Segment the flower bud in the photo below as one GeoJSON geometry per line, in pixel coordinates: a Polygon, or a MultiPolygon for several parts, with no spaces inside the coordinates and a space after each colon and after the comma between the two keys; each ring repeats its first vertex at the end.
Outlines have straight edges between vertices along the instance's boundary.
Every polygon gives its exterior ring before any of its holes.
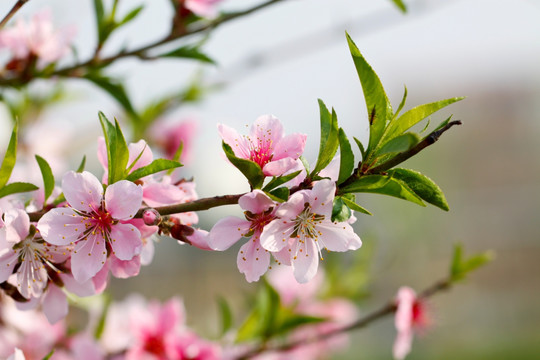
{"type": "Polygon", "coordinates": [[[145,224],[149,226],[158,225],[161,221],[161,217],[158,211],[152,208],[148,208],[143,211],[142,217],[145,224]]]}

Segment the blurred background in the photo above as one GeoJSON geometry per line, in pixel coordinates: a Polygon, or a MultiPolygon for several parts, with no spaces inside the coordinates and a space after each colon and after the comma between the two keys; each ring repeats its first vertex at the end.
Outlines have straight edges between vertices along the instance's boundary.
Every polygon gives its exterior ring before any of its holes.
{"type": "MultiPolygon", "coordinates": [[[[344,0],[289,0],[222,26],[211,34],[203,50],[219,63],[214,66],[179,60],[143,62],[131,59],[118,62],[110,72],[126,80],[127,89],[136,107],[181,88],[198,76],[213,89],[201,102],[188,104],[167,116],[167,121],[197,120],[199,126],[191,160],[183,170],[186,177],[194,177],[200,197],[242,192],[249,190],[237,171],[223,159],[216,123],[224,123],[238,129],[246,129],[259,115],[273,113],[284,123],[286,133],[302,132],[308,134],[305,158],[314,163],[319,141],[317,98],[336,109],[340,124],[350,136],[367,139],[367,116],[361,88],[344,36],[347,30],[380,78],[395,108],[406,84],[409,94],[406,108],[455,96],[468,97],[431,117],[435,125],[451,114],[464,123],[443,135],[439,142],[404,165],[428,175],[445,191],[451,210],[447,213],[434,207],[425,208],[393,198],[365,195],[356,199],[375,216],[357,215],[356,230],[371,253],[369,296],[360,305],[366,313],[393,297],[401,284],[421,290],[447,274],[454,242],[463,243],[467,254],[494,249],[497,259],[448,292],[434,297],[430,303],[434,325],[416,338],[409,359],[537,359],[540,355],[540,237],[538,209],[540,202],[540,154],[537,140],[540,136],[540,2],[532,0],[435,0],[405,1],[410,10],[404,15],[389,1],[344,0]]],[[[142,269],[139,277],[114,282],[111,291],[118,300],[135,291],[163,300],[180,293],[188,309],[188,323],[207,335],[215,332],[217,315],[216,296],[221,295],[235,302],[235,311],[241,312],[242,297],[257,285],[247,283],[236,267],[237,246],[224,253],[206,252],[163,239],[158,245],[153,264],[142,269]]],[[[67,81],[69,101],[50,107],[38,116],[44,127],[25,136],[37,140],[36,151],[46,158],[70,155],[70,167],[76,167],[83,153],[87,155],[90,169],[100,172],[95,153],[95,139],[100,132],[96,114],[100,109],[110,117],[123,115],[115,102],[103,92],[84,82],[67,81]]],[[[120,2],[120,12],[144,3],[143,15],[112,38],[104,53],[112,53],[122,45],[132,48],[148,43],[168,33],[171,10],[166,0],[120,2]]],[[[43,7],[51,7],[58,26],[77,25],[75,45],[81,60],[91,55],[95,41],[92,1],[31,0],[18,15],[27,17],[43,7]]],[[[395,332],[392,318],[387,318],[352,334],[351,348],[335,359],[389,359],[395,332]]],[[[200,214],[200,227],[208,230],[217,219],[225,214],[240,213],[235,206],[200,214]]],[[[0,113],[2,150],[6,146],[12,122],[4,108],[0,113]]],[[[251,0],[224,0],[220,10],[240,9],[259,3],[251,0]]],[[[11,4],[1,3],[0,13],[5,13],[11,4]]]]}

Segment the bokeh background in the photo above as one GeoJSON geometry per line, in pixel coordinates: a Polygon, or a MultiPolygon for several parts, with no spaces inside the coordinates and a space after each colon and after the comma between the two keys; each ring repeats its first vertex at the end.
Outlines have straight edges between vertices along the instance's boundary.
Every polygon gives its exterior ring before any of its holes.
{"type": "MultiPolygon", "coordinates": [[[[357,232],[372,252],[370,296],[360,305],[365,313],[393,297],[399,285],[408,285],[420,290],[447,274],[453,243],[462,242],[467,253],[494,250],[497,260],[471,275],[466,282],[431,300],[434,325],[416,340],[409,359],[536,359],[540,357],[540,236],[538,207],[540,203],[540,101],[540,2],[532,0],[436,0],[406,1],[410,11],[403,16],[389,1],[345,0],[288,0],[255,14],[224,25],[212,33],[203,49],[219,63],[214,67],[178,60],[147,62],[127,60],[116,63],[110,73],[124,78],[135,105],[139,107],[162,95],[180,89],[196,75],[216,88],[202,102],[187,105],[167,116],[170,121],[198,120],[193,159],[183,171],[195,179],[201,197],[249,190],[239,175],[223,158],[215,123],[221,122],[240,129],[253,122],[259,115],[271,113],[282,119],[287,133],[298,132],[308,133],[307,158],[314,163],[318,146],[318,97],[337,110],[340,124],[350,136],[367,139],[367,117],[361,88],[343,35],[347,30],[380,77],[393,104],[399,103],[405,83],[409,91],[408,107],[456,96],[468,98],[432,116],[435,124],[452,114],[464,123],[445,134],[436,145],[404,164],[433,178],[445,192],[451,208],[448,213],[433,207],[422,208],[397,199],[378,196],[359,196],[359,202],[373,212],[373,217],[358,215],[357,232]]],[[[242,310],[241,299],[257,285],[247,283],[236,268],[236,247],[225,253],[210,253],[164,240],[157,247],[154,263],[141,271],[140,277],[115,282],[111,290],[117,300],[134,291],[163,300],[179,293],[186,303],[190,325],[210,335],[216,328],[217,307],[214,299],[219,295],[232,300],[238,313],[242,310]]],[[[44,158],[69,155],[73,167],[87,153],[91,169],[99,169],[95,155],[95,138],[100,132],[96,112],[122,116],[116,103],[99,90],[84,82],[70,81],[65,84],[71,99],[40,113],[41,130],[27,133],[44,158]]],[[[111,53],[120,46],[137,47],[166,34],[171,13],[166,0],[122,1],[119,12],[143,3],[147,6],[139,19],[118,33],[104,51],[111,53]]],[[[82,60],[92,54],[95,35],[91,1],[33,0],[19,14],[25,17],[44,7],[51,7],[58,25],[77,25],[78,31],[75,45],[82,60]]],[[[389,359],[395,331],[391,317],[352,334],[351,348],[335,359],[389,359]]],[[[201,214],[200,226],[207,229],[223,214],[238,213],[238,209],[231,207],[201,214]]],[[[0,110],[0,138],[4,149],[12,125],[5,109],[0,110]]],[[[232,11],[258,3],[250,0],[224,0],[221,9],[232,11]]],[[[10,5],[6,0],[0,4],[0,13],[5,13],[10,5]]]]}

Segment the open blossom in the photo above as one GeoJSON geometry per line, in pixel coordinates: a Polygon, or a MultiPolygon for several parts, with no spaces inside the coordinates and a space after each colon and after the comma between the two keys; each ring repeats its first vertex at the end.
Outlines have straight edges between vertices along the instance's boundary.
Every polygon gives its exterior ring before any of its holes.
{"type": "Polygon", "coordinates": [[[296,280],[301,283],[307,282],[316,274],[322,248],[332,251],[343,252],[360,248],[362,244],[360,238],[356,235],[348,222],[333,222],[331,218],[335,188],[335,183],[328,179],[324,179],[315,183],[312,190],[304,190],[294,193],[287,202],[280,206],[276,213],[277,219],[269,223],[264,229],[261,235],[261,243],[264,248],[272,252],[278,252],[288,247],[291,262],[296,280]]]}
{"type": "Polygon", "coordinates": [[[209,246],[215,250],[223,251],[227,249],[235,243],[243,236],[250,239],[240,248],[237,259],[237,264],[241,273],[244,273],[248,282],[257,281],[268,269],[270,262],[270,253],[262,247],[260,243],[260,236],[265,225],[275,219],[275,212],[276,204],[263,192],[259,190],[254,190],[253,192],[243,195],[238,202],[242,209],[244,209],[245,219],[234,217],[227,217],[218,221],[211,230],[208,239],[209,246]]]}
{"type": "Polygon", "coordinates": [[[162,149],[167,159],[173,159],[180,146],[182,146],[180,161],[186,165],[192,158],[192,143],[195,136],[198,125],[196,121],[192,119],[188,119],[180,122],[167,122],[163,120],[159,120],[153,124],[150,130],[150,135],[154,140],[162,149]]]}
{"type": "Polygon", "coordinates": [[[142,203],[142,188],[134,183],[123,180],[108,186],[105,192],[102,185],[96,177],[88,172],[68,172],[63,177],[62,188],[69,207],[52,209],[41,218],[38,224],[38,228],[42,236],[48,243],[56,245],[74,245],[71,260],[72,272],[75,279],[80,282],[84,282],[90,279],[104,266],[108,251],[119,260],[130,260],[141,251],[142,244],[140,232],[135,226],[121,222],[131,219],[135,215],[142,203]]]}
{"type": "Polygon", "coordinates": [[[14,58],[23,60],[35,55],[41,61],[45,63],[49,63],[57,61],[69,51],[70,43],[75,31],[68,29],[61,31],[55,30],[51,18],[51,13],[48,11],[43,11],[33,16],[29,23],[19,18],[14,27],[8,28],[0,32],[0,47],[4,47],[10,49],[13,54],[14,58]]]}
{"type": "Polygon", "coordinates": [[[258,164],[266,176],[278,176],[283,174],[297,165],[296,161],[303,153],[306,141],[306,134],[291,134],[284,137],[282,124],[278,119],[271,115],[265,115],[258,118],[251,127],[250,135],[246,136],[239,135],[236,130],[222,124],[218,124],[218,130],[224,142],[230,146],[234,152],[236,157],[250,160],[258,164]]]}
{"type": "Polygon", "coordinates": [[[397,308],[395,316],[395,326],[397,330],[397,336],[393,346],[393,355],[396,360],[403,360],[411,350],[413,338],[413,334],[415,330],[424,327],[428,324],[428,319],[426,315],[426,305],[423,300],[418,298],[414,290],[408,287],[401,287],[398,291],[396,299],[397,308]]]}
{"type": "Polygon", "coordinates": [[[223,0],[184,0],[184,6],[188,9],[194,13],[199,16],[211,18],[217,16],[217,11],[215,7],[217,3],[221,2],[223,0]]]}

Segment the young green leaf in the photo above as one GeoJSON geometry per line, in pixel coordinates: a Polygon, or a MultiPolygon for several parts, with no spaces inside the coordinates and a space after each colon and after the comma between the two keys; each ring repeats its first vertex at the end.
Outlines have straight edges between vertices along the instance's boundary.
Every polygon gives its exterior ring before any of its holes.
{"type": "Polygon", "coordinates": [[[381,140],[381,144],[383,145],[390,140],[402,134],[407,130],[430,115],[451,104],[464,99],[464,97],[456,97],[418,106],[406,112],[398,118],[392,121],[388,126],[384,132],[383,138],[381,140]]]}
{"type": "Polygon", "coordinates": [[[361,177],[354,182],[340,189],[340,193],[359,193],[363,192],[368,193],[375,193],[392,196],[413,202],[421,206],[425,206],[420,197],[415,194],[404,182],[395,178],[381,175],[367,175],[361,177]]]}
{"type": "Polygon", "coordinates": [[[368,215],[372,215],[372,213],[366,209],[357,204],[354,200],[354,194],[353,194],[348,193],[341,197],[342,201],[352,210],[360,212],[368,215]],[[352,199],[351,199],[347,196],[352,195],[352,199]]]}
{"type": "Polygon", "coordinates": [[[311,177],[315,176],[331,162],[338,148],[339,144],[337,116],[333,109],[331,114],[324,103],[319,98],[320,118],[321,138],[318,158],[315,166],[311,174],[311,177]]]}
{"type": "Polygon", "coordinates": [[[333,204],[332,215],[331,220],[334,222],[342,222],[346,221],[351,217],[352,213],[351,209],[344,203],[341,196],[338,196],[334,198],[333,204]]]}
{"type": "Polygon", "coordinates": [[[8,181],[10,177],[16,162],[16,158],[18,137],[18,122],[16,122],[14,126],[6,152],[0,168],[0,188],[4,187],[8,181]]]}
{"type": "Polygon", "coordinates": [[[359,148],[360,152],[361,150],[362,159],[365,159],[365,155],[366,155],[364,146],[363,145],[359,139],[355,137],[353,137],[356,143],[359,148]]]}
{"type": "Polygon", "coordinates": [[[370,138],[367,153],[376,148],[383,134],[387,120],[392,117],[392,108],[381,82],[376,73],[361,54],[358,48],[347,33],[347,39],[353,60],[362,85],[364,95],[367,108],[367,112],[370,122],[370,138]]]}
{"type": "Polygon", "coordinates": [[[37,161],[41,171],[44,185],[44,204],[52,193],[54,188],[55,182],[54,176],[50,166],[46,160],[38,155],[35,155],[36,161],[37,161]]]}
{"type": "Polygon", "coordinates": [[[55,351],[55,349],[51,350],[42,360],[49,360],[51,358],[55,351]]]}
{"type": "Polygon", "coordinates": [[[137,169],[130,174],[124,178],[129,181],[134,181],[143,177],[160,172],[161,171],[177,168],[183,166],[182,164],[178,162],[173,160],[163,159],[157,159],[152,161],[149,165],[137,169]]]}
{"type": "Polygon", "coordinates": [[[288,200],[290,193],[289,189],[285,187],[281,187],[265,193],[273,200],[279,202],[284,202],[288,200]]]}
{"type": "Polygon", "coordinates": [[[223,335],[228,331],[230,330],[233,324],[233,318],[232,311],[228,303],[225,298],[219,296],[217,300],[221,317],[221,335],[223,335]]]}
{"type": "Polygon", "coordinates": [[[80,173],[84,171],[86,163],[86,156],[84,155],[78,168],[76,172],[80,173]]]}
{"type": "Polygon", "coordinates": [[[340,167],[338,179],[337,183],[339,184],[346,180],[351,174],[354,168],[354,155],[349,141],[343,129],[339,127],[339,131],[338,136],[339,136],[340,158],[340,167]]]}
{"type": "Polygon", "coordinates": [[[36,185],[30,183],[20,182],[15,182],[6,185],[0,189],[0,198],[4,197],[11,194],[27,192],[32,191],[39,189],[36,185]]]}
{"type": "Polygon", "coordinates": [[[143,9],[145,7],[142,5],[135,8],[128,13],[117,25],[117,26],[121,26],[126,24],[136,18],[143,9]]]}
{"type": "Polygon", "coordinates": [[[389,175],[402,181],[417,195],[425,201],[442,209],[443,210],[448,211],[449,207],[445,197],[441,189],[428,177],[416,171],[411,170],[409,169],[397,168],[388,171],[389,175]]]}
{"type": "Polygon", "coordinates": [[[454,248],[454,253],[453,258],[451,264],[450,273],[452,281],[456,281],[463,280],[468,273],[490,262],[494,259],[494,254],[491,250],[483,253],[477,254],[465,259],[463,255],[463,246],[460,244],[456,244],[454,248]]]}
{"type": "Polygon", "coordinates": [[[390,0],[404,13],[406,13],[407,9],[405,3],[401,0],[390,0]]]}
{"type": "Polygon", "coordinates": [[[377,151],[378,155],[386,154],[403,152],[408,150],[414,146],[420,141],[420,137],[415,133],[411,132],[408,132],[403,134],[396,137],[389,141],[377,151]]]}
{"type": "Polygon", "coordinates": [[[393,116],[393,120],[394,119],[398,116],[400,112],[403,108],[406,102],[407,97],[408,93],[406,85],[404,88],[404,94],[402,99],[399,105],[397,110],[395,112],[393,116]]]}
{"type": "Polygon", "coordinates": [[[222,141],[222,146],[225,153],[230,162],[239,170],[242,172],[249,182],[252,188],[255,189],[261,188],[265,177],[262,170],[258,164],[254,162],[249,160],[236,157],[232,149],[229,145],[222,141]]]}
{"type": "Polygon", "coordinates": [[[275,188],[293,179],[297,176],[303,171],[299,170],[290,174],[277,177],[273,177],[273,178],[265,187],[264,185],[263,191],[270,191],[275,188]]]}
{"type": "Polygon", "coordinates": [[[198,60],[202,62],[210,63],[215,65],[217,63],[212,59],[200,51],[199,46],[186,45],[169,52],[168,52],[159,56],[161,57],[167,57],[184,58],[198,60]]]}

